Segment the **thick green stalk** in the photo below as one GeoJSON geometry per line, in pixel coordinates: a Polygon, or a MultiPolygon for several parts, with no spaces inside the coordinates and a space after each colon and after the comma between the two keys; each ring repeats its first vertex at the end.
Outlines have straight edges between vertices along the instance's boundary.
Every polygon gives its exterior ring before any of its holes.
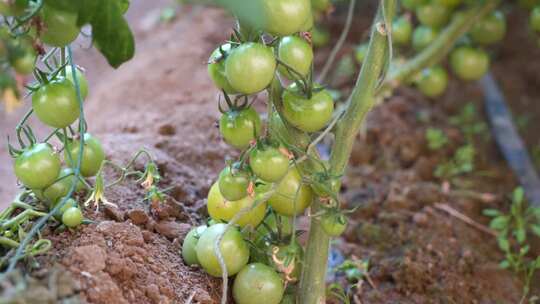
{"type": "MultiPolygon", "coordinates": [[[[392,20],[396,0],[383,0],[374,22],[367,56],[352,94],[345,114],[336,126],[336,138],[333,146],[330,160],[331,172],[336,175],[342,175],[349,159],[354,141],[361,124],[368,112],[373,106],[375,99],[375,93],[379,79],[389,58],[388,38],[387,32],[391,30],[385,27],[385,19],[388,21],[392,20]]],[[[316,304],[325,303],[326,289],[326,275],[330,238],[324,231],[317,217],[312,217],[310,229],[299,293],[299,304],[316,304]]],[[[315,201],[311,207],[312,213],[317,213],[322,207],[320,201],[315,201]]]]}
{"type": "Polygon", "coordinates": [[[482,4],[474,7],[465,12],[455,15],[452,21],[434,41],[430,45],[404,64],[391,70],[387,78],[384,83],[383,91],[397,87],[401,82],[406,81],[424,69],[440,62],[445,58],[452,49],[457,40],[467,33],[476,22],[488,14],[498,6],[499,0],[487,0],[482,4]]]}

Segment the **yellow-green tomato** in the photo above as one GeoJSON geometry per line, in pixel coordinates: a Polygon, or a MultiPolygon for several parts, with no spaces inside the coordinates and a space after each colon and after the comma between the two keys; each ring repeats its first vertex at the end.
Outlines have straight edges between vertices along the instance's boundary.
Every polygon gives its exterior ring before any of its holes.
{"type": "Polygon", "coordinates": [[[476,49],[471,47],[464,46],[458,48],[451,53],[450,58],[450,64],[455,74],[463,80],[470,81],[478,80],[486,74],[489,68],[490,60],[486,52],[480,49],[476,49]]]}
{"type": "Polygon", "coordinates": [[[266,88],[271,82],[274,76],[276,65],[276,61],[273,52],[271,48],[259,43],[248,42],[243,44],[238,47],[233,49],[225,62],[225,74],[228,81],[232,88],[236,91],[245,94],[254,94],[266,88]]]}
{"type": "Polygon", "coordinates": [[[431,44],[435,39],[438,36],[439,32],[437,29],[431,27],[425,26],[418,26],[413,32],[412,41],[412,45],[414,50],[419,51],[425,48],[431,44]]]}
{"type": "Polygon", "coordinates": [[[311,13],[311,5],[310,0],[262,0],[265,19],[265,30],[273,35],[280,36],[285,36],[293,34],[300,31],[311,13]]]}
{"type": "Polygon", "coordinates": [[[446,6],[435,3],[429,3],[424,5],[419,6],[416,10],[416,14],[421,24],[426,26],[438,28],[445,25],[449,20],[451,14],[451,10],[446,6]]]}
{"type": "Polygon", "coordinates": [[[311,0],[311,4],[313,9],[320,12],[324,12],[328,10],[331,6],[331,1],[329,0],[311,0]]]}
{"type": "Polygon", "coordinates": [[[534,31],[539,32],[540,32],[540,5],[536,7],[531,11],[529,22],[530,26],[534,31]]]}
{"type": "Polygon", "coordinates": [[[251,141],[257,138],[261,131],[261,121],[258,113],[251,107],[249,107],[239,110],[232,110],[223,114],[220,120],[219,125],[220,132],[226,143],[236,148],[241,149],[248,147],[251,141]]]}
{"type": "Polygon", "coordinates": [[[57,201],[60,198],[66,196],[71,188],[74,181],[76,184],[75,192],[81,190],[84,186],[81,181],[78,181],[73,172],[72,168],[63,168],[60,172],[56,181],[51,185],[42,190],[42,194],[45,199],[50,203],[57,201]]]}
{"type": "Polygon", "coordinates": [[[72,124],[79,117],[80,111],[75,89],[72,83],[68,80],[64,78],[59,79],[43,85],[36,91],[32,94],[32,107],[37,117],[46,125],[56,128],[64,128],[72,124]]]}
{"type": "Polygon", "coordinates": [[[413,29],[412,24],[408,16],[402,16],[398,18],[393,22],[392,31],[392,40],[394,44],[399,45],[407,45],[410,43],[413,29]]]}
{"type": "Polygon", "coordinates": [[[241,227],[250,226],[254,228],[260,224],[264,218],[267,206],[266,202],[259,203],[255,208],[253,208],[256,202],[256,197],[248,196],[235,201],[227,201],[222,195],[219,189],[219,185],[216,183],[212,185],[209,191],[207,202],[207,207],[210,217],[216,220],[230,221],[240,212],[246,212],[238,219],[239,220],[235,223],[241,227]]]}
{"type": "Polygon", "coordinates": [[[83,218],[84,220],[83,215],[81,210],[77,207],[70,207],[63,212],[62,217],[62,223],[66,226],[70,228],[74,228],[82,224],[83,218]]]}
{"type": "MultiPolygon", "coordinates": [[[[77,202],[72,198],[68,198],[62,207],[53,214],[54,218],[60,222],[62,221],[62,217],[65,211],[72,207],[76,208],[80,208],[77,202]]],[[[63,197],[61,198],[60,198],[49,206],[49,209],[52,210],[60,203],[66,198],[63,197]]]]}
{"type": "Polygon", "coordinates": [[[182,256],[185,263],[190,266],[195,265],[200,265],[197,256],[196,250],[196,246],[199,240],[203,233],[207,229],[207,225],[203,225],[194,228],[187,234],[184,240],[182,248],[182,256]]]}
{"type": "Polygon", "coordinates": [[[278,185],[275,192],[268,201],[271,207],[279,214],[287,216],[292,216],[303,213],[306,208],[311,204],[312,198],[312,191],[310,186],[303,184],[300,174],[296,168],[291,168],[278,185]]]}
{"type": "MultiPolygon", "coordinates": [[[[95,137],[88,133],[84,133],[84,146],[82,156],[80,172],[85,177],[91,177],[96,175],[101,167],[102,164],[105,159],[105,153],[99,140],[95,137]]],[[[64,152],[64,159],[67,165],[73,168],[75,168],[78,162],[80,147],[80,141],[75,139],[64,152]]]]}
{"type": "Polygon", "coordinates": [[[197,243],[196,248],[197,258],[200,264],[207,273],[215,277],[222,277],[222,270],[214,249],[218,238],[223,235],[218,249],[223,257],[228,276],[232,276],[236,274],[248,263],[250,251],[247,243],[243,240],[242,235],[235,227],[229,227],[226,231],[226,224],[216,224],[207,228],[202,234],[197,243]]]}
{"type": "Polygon", "coordinates": [[[41,38],[43,42],[51,46],[58,47],[63,47],[69,44],[76,39],[81,29],[77,25],[77,20],[78,16],[76,12],[61,11],[49,5],[45,4],[41,10],[41,14],[44,25],[43,26],[43,30],[41,34],[41,38]]]}
{"type": "Polygon", "coordinates": [[[274,269],[261,263],[253,263],[244,267],[238,274],[235,279],[233,286],[233,295],[234,299],[237,304],[260,304],[261,302],[267,304],[278,304],[280,303],[284,293],[284,282],[274,269]]]}
{"type": "Polygon", "coordinates": [[[417,81],[417,85],[420,91],[425,95],[432,98],[437,97],[443,94],[447,88],[448,82],[448,75],[446,71],[443,67],[439,66],[434,67],[422,70],[421,75],[417,81]]]}
{"type": "Polygon", "coordinates": [[[224,90],[227,94],[235,94],[236,92],[232,87],[226,77],[225,72],[225,65],[226,57],[231,49],[231,44],[226,43],[214,50],[209,59],[209,62],[207,67],[209,75],[212,80],[217,88],[224,90]]]}
{"type": "Polygon", "coordinates": [[[249,164],[255,175],[264,181],[271,183],[279,181],[286,174],[289,167],[289,158],[280,152],[278,148],[272,147],[264,147],[260,149],[255,149],[250,152],[250,157],[249,164]]]}
{"type": "Polygon", "coordinates": [[[14,170],[16,177],[27,187],[31,189],[42,189],[54,183],[60,173],[61,165],[60,159],[57,153],[54,152],[50,145],[43,143],[36,144],[26,149],[15,159],[14,170]]]}
{"type": "Polygon", "coordinates": [[[278,58],[287,66],[280,64],[278,70],[282,75],[290,79],[297,79],[301,77],[306,77],[310,71],[313,60],[313,52],[312,48],[307,41],[297,36],[286,36],[281,39],[278,48],[278,58]],[[294,71],[289,71],[289,67],[293,70],[294,71]]]}
{"type": "Polygon", "coordinates": [[[319,26],[315,26],[311,31],[311,35],[312,43],[314,47],[319,48],[327,45],[330,40],[330,35],[329,31],[325,28],[319,26]]]}
{"type": "MultiPolygon", "coordinates": [[[[77,80],[79,84],[80,90],[83,100],[87,98],[88,92],[88,82],[83,72],[77,68],[76,69],[76,74],[77,80]]],[[[67,66],[66,69],[66,79],[70,81],[73,85],[75,88],[75,84],[73,75],[73,71],[71,67],[72,66],[67,66]]]]}
{"type": "Polygon", "coordinates": [[[504,14],[500,11],[495,11],[490,14],[481,20],[475,23],[472,28],[469,34],[473,41],[479,44],[484,45],[488,45],[496,43],[501,41],[504,37],[506,33],[506,20],[504,14]]]}
{"type": "Polygon", "coordinates": [[[250,181],[249,175],[245,172],[237,169],[233,169],[229,166],[225,167],[219,175],[218,183],[220,191],[222,195],[226,200],[233,201],[241,199],[248,195],[248,189],[250,181]]]}
{"type": "Polygon", "coordinates": [[[327,90],[323,89],[313,92],[311,98],[305,97],[301,91],[293,83],[283,94],[283,113],[288,122],[297,128],[305,132],[317,132],[324,128],[329,122],[331,120],[334,109],[334,103],[332,97],[327,90]]]}

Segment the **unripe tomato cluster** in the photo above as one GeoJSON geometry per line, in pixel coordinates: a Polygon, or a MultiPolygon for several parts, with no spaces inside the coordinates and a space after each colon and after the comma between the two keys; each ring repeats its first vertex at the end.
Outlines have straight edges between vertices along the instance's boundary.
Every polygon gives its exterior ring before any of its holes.
{"type": "MultiPolygon", "coordinates": [[[[263,11],[264,22],[256,26],[246,25],[243,20],[239,20],[240,26],[231,40],[215,49],[210,56],[208,64],[208,73],[217,88],[222,91],[227,108],[220,107],[222,115],[219,121],[219,130],[225,142],[242,151],[238,159],[228,163],[209,190],[206,208],[211,219],[208,226],[195,227],[185,238],[181,254],[188,265],[200,265],[209,275],[221,277],[223,272],[215,247],[220,238],[219,247],[228,276],[234,276],[233,295],[237,304],[248,304],[263,301],[270,304],[280,303],[285,292],[285,286],[290,286],[298,280],[303,250],[296,240],[295,232],[291,224],[296,216],[303,214],[317,195],[315,187],[304,179],[302,167],[296,163],[301,154],[296,153],[293,147],[273,136],[270,125],[274,123],[311,135],[324,130],[332,118],[334,111],[334,101],[326,88],[312,81],[314,54],[310,38],[314,12],[329,9],[329,1],[291,0],[259,0],[263,11]],[[280,114],[269,98],[267,105],[272,112],[267,114],[267,120],[263,121],[256,109],[249,101],[254,96],[276,84],[286,87],[279,98],[280,114]]],[[[347,222],[334,215],[324,221],[331,235],[340,235],[347,222]],[[340,227],[335,226],[337,222],[342,223],[340,227]]]]}

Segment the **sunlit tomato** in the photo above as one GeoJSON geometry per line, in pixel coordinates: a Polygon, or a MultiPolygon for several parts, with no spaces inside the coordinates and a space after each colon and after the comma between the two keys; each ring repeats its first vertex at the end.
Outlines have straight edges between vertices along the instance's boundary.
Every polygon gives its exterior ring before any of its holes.
{"type": "Polygon", "coordinates": [[[412,33],[413,29],[412,24],[408,16],[401,16],[394,21],[392,27],[392,41],[397,45],[406,45],[410,43],[412,33]]]}
{"type": "Polygon", "coordinates": [[[76,182],[76,186],[75,190],[78,191],[84,188],[84,186],[81,181],[77,181],[77,178],[73,174],[73,170],[70,168],[63,168],[60,172],[55,182],[51,185],[43,189],[42,194],[45,199],[50,203],[55,202],[60,198],[66,196],[71,188],[73,183],[76,182]]]}
{"type": "Polygon", "coordinates": [[[265,20],[265,30],[273,35],[282,36],[290,35],[300,31],[311,13],[311,5],[310,0],[263,0],[263,5],[265,20]]]}
{"type": "Polygon", "coordinates": [[[66,226],[70,228],[73,228],[78,226],[82,223],[84,218],[83,217],[82,211],[77,207],[70,207],[63,212],[62,217],[62,223],[66,226]]]}
{"type": "MultiPolygon", "coordinates": [[[[76,74],[78,83],[79,83],[81,94],[83,99],[87,99],[86,98],[88,94],[88,82],[84,74],[79,69],[75,69],[77,70],[76,74]]],[[[75,88],[75,84],[73,76],[73,72],[71,66],[67,66],[66,69],[66,79],[70,81],[73,85],[75,88]]]]}
{"type": "MultiPolygon", "coordinates": [[[[208,194],[207,205],[208,212],[211,217],[216,220],[231,221],[241,210],[248,210],[254,206],[257,197],[247,196],[239,200],[231,201],[226,200],[222,195],[219,189],[219,185],[215,182],[210,189],[208,194]]],[[[267,204],[265,202],[257,204],[257,206],[240,217],[236,224],[242,227],[249,226],[255,228],[261,223],[264,218],[267,204]]]]}
{"type": "Polygon", "coordinates": [[[421,75],[417,81],[417,85],[420,91],[425,95],[432,98],[437,97],[443,94],[447,88],[448,82],[448,75],[445,69],[440,66],[430,68],[426,69],[421,72],[421,75]]]}
{"type": "MultiPolygon", "coordinates": [[[[95,176],[98,172],[105,158],[105,153],[99,140],[88,133],[84,133],[84,147],[82,157],[80,172],[82,176],[88,177],[95,176]]],[[[70,143],[69,148],[66,148],[64,155],[64,159],[67,165],[73,168],[75,168],[78,162],[80,147],[80,141],[77,140],[70,143]]]]}
{"type": "MultiPolygon", "coordinates": [[[[53,214],[54,218],[60,222],[62,221],[62,219],[64,212],[70,208],[79,208],[79,206],[77,202],[72,198],[68,198],[62,207],[53,214]]],[[[60,198],[49,206],[49,210],[53,210],[56,206],[64,200],[64,196],[60,198]]]]}
{"type": "Polygon", "coordinates": [[[312,29],[311,34],[311,38],[313,46],[317,48],[322,47],[327,45],[330,40],[330,34],[328,30],[319,26],[316,26],[312,29]]]}
{"type": "Polygon", "coordinates": [[[540,6],[537,6],[531,11],[529,23],[530,23],[530,27],[535,31],[538,32],[540,32],[540,6]]]}
{"type": "Polygon", "coordinates": [[[261,121],[259,115],[252,107],[250,107],[240,110],[232,110],[223,114],[219,123],[219,129],[225,141],[230,145],[236,148],[241,149],[248,147],[251,141],[257,138],[261,131],[261,121]]]}
{"type": "Polygon", "coordinates": [[[413,32],[412,41],[412,45],[414,49],[414,50],[419,51],[425,48],[431,44],[439,34],[438,30],[430,27],[424,26],[418,26],[413,32]]]}
{"type": "Polygon", "coordinates": [[[217,277],[221,277],[222,271],[217,257],[214,251],[215,245],[218,238],[223,235],[219,246],[219,250],[223,258],[228,275],[232,276],[239,272],[247,263],[249,259],[249,248],[246,242],[243,240],[242,235],[236,228],[232,227],[226,230],[226,224],[216,224],[207,228],[202,234],[196,246],[197,259],[205,271],[212,276],[217,277]]]}
{"type": "Polygon", "coordinates": [[[53,81],[40,87],[32,96],[32,106],[34,112],[41,121],[47,125],[56,128],[64,128],[72,124],[79,116],[79,106],[76,95],[75,89],[70,81],[64,78],[62,78],[55,81],[53,81]]]}
{"type": "Polygon", "coordinates": [[[303,213],[306,208],[311,204],[312,198],[312,189],[307,185],[302,183],[302,179],[299,172],[296,168],[291,168],[276,188],[276,192],[271,196],[268,202],[274,210],[280,214],[287,216],[292,216],[303,213]]]}
{"type": "Polygon", "coordinates": [[[260,304],[263,298],[265,304],[280,304],[284,291],[284,283],[278,274],[270,267],[260,263],[253,263],[246,266],[240,271],[235,279],[233,287],[233,295],[234,299],[237,304],[260,304]]]}
{"type": "Polygon", "coordinates": [[[369,45],[368,43],[364,43],[359,45],[355,48],[355,57],[356,61],[360,64],[362,64],[368,51],[369,45]]]}
{"type": "Polygon", "coordinates": [[[506,22],[504,14],[500,11],[494,11],[489,15],[474,24],[469,34],[473,41],[479,44],[484,45],[488,45],[493,44],[499,42],[504,38],[506,31],[506,22]]]}
{"type": "Polygon", "coordinates": [[[459,47],[451,53],[450,58],[450,63],[453,70],[456,75],[463,80],[471,81],[480,79],[486,74],[489,68],[490,59],[485,51],[478,49],[470,47],[459,47]]]}
{"type": "Polygon", "coordinates": [[[251,150],[249,164],[255,175],[264,181],[270,183],[279,181],[286,174],[289,167],[289,160],[278,148],[272,147],[264,147],[260,149],[251,150]]]}
{"type": "Polygon", "coordinates": [[[278,58],[289,67],[298,73],[291,71],[289,72],[288,68],[280,64],[278,70],[282,75],[290,79],[297,79],[300,77],[306,77],[310,71],[313,59],[313,50],[307,41],[297,36],[289,36],[281,38],[278,49],[278,58]]]}
{"type": "Polygon", "coordinates": [[[236,48],[231,51],[225,62],[225,75],[232,88],[236,91],[245,94],[254,94],[266,88],[272,81],[276,67],[276,61],[272,49],[259,43],[253,43],[245,43],[236,48]]]}
{"type": "Polygon", "coordinates": [[[303,26],[301,27],[300,32],[308,32],[312,30],[314,26],[314,22],[315,16],[314,18],[313,14],[309,14],[309,15],[305,22],[303,26]]]}
{"type": "Polygon", "coordinates": [[[245,172],[236,169],[232,169],[228,166],[223,169],[219,176],[218,183],[220,191],[222,195],[226,200],[233,201],[241,199],[248,195],[247,191],[250,181],[249,175],[245,172]]]}
{"type": "Polygon", "coordinates": [[[53,150],[50,145],[43,143],[36,144],[26,149],[16,158],[14,166],[15,175],[25,186],[31,189],[42,189],[54,183],[60,172],[61,164],[59,156],[53,150]]]}
{"type": "Polygon", "coordinates": [[[199,240],[203,233],[207,229],[207,225],[203,225],[194,228],[187,234],[184,240],[182,248],[182,256],[185,263],[190,266],[195,265],[200,265],[197,256],[196,250],[196,246],[199,240]]]}
{"type": "Polygon", "coordinates": [[[56,47],[64,47],[76,39],[81,29],[77,25],[77,20],[78,16],[76,12],[62,11],[45,4],[41,10],[41,14],[44,25],[41,34],[41,38],[44,43],[56,47]]]}
{"type": "Polygon", "coordinates": [[[210,57],[207,69],[210,76],[217,88],[225,90],[229,94],[235,94],[236,92],[232,87],[226,77],[225,72],[225,65],[226,55],[230,52],[231,48],[231,44],[227,43],[214,50],[210,57]]]}
{"type": "Polygon", "coordinates": [[[416,14],[421,24],[429,27],[433,27],[437,28],[445,25],[449,20],[451,14],[451,10],[446,6],[435,3],[429,3],[419,6],[416,10],[416,14]]]}
{"type": "Polygon", "coordinates": [[[329,122],[331,120],[334,109],[334,103],[331,95],[324,89],[316,89],[312,94],[311,98],[302,95],[295,83],[283,92],[283,113],[288,122],[304,132],[316,132],[324,128],[329,122]]]}
{"type": "Polygon", "coordinates": [[[324,214],[321,219],[321,224],[323,229],[329,236],[334,237],[340,236],[346,229],[347,225],[347,218],[343,214],[339,213],[330,213],[328,214],[324,214]]]}

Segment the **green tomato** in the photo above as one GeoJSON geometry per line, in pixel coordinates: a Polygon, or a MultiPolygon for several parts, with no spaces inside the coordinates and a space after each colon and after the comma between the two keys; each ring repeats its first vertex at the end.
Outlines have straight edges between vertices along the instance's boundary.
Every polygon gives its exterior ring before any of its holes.
{"type": "Polygon", "coordinates": [[[16,158],[14,166],[15,175],[27,188],[34,189],[42,189],[54,183],[60,173],[61,163],[59,156],[53,150],[50,145],[43,143],[36,144],[26,149],[16,158]]]}
{"type": "Polygon", "coordinates": [[[321,219],[321,224],[323,229],[329,236],[334,237],[340,236],[346,229],[347,225],[347,218],[343,214],[337,213],[331,213],[329,214],[324,214],[321,219]]]}
{"type": "Polygon", "coordinates": [[[289,167],[289,158],[279,151],[279,149],[272,147],[265,147],[262,149],[255,149],[250,152],[250,157],[249,164],[255,175],[266,182],[272,183],[281,180],[287,172],[289,167]]]}
{"type": "MultiPolygon", "coordinates": [[[[246,196],[244,198],[234,201],[229,201],[224,198],[220,192],[218,183],[214,183],[209,191],[207,201],[207,207],[209,215],[215,220],[230,221],[241,211],[253,207],[256,202],[256,197],[246,196]]],[[[254,228],[258,226],[263,220],[265,216],[267,204],[264,202],[257,205],[257,206],[240,217],[236,223],[241,227],[250,226],[254,228]]]]}
{"type": "Polygon", "coordinates": [[[69,126],[79,118],[79,106],[76,95],[75,89],[70,81],[62,77],[61,79],[51,82],[40,87],[32,96],[32,108],[39,119],[46,125],[56,128],[64,128],[69,126]]]}
{"type": "Polygon", "coordinates": [[[186,236],[183,243],[182,250],[182,256],[185,263],[190,266],[196,265],[200,265],[199,261],[197,257],[196,248],[197,242],[198,244],[199,239],[207,228],[206,224],[192,229],[186,236]]]}
{"type": "Polygon", "coordinates": [[[77,183],[75,190],[78,191],[83,190],[84,186],[82,182],[77,180],[77,179],[73,174],[73,170],[70,168],[63,168],[60,172],[55,182],[51,185],[43,189],[42,194],[46,201],[50,203],[55,202],[60,198],[66,196],[71,188],[72,184],[76,181],[77,183]]]}
{"type": "Polygon", "coordinates": [[[71,207],[69,208],[63,212],[62,219],[62,223],[66,226],[70,228],[73,228],[78,226],[82,223],[83,219],[83,215],[81,210],[79,208],[75,207],[71,207]]]}
{"type": "MultiPolygon", "coordinates": [[[[88,82],[84,74],[78,69],[75,70],[77,70],[76,74],[80,89],[83,100],[87,98],[88,92],[88,82]]],[[[70,81],[73,85],[75,88],[75,83],[73,77],[73,72],[71,66],[67,66],[65,70],[66,70],[66,79],[70,81]]]]}
{"type": "Polygon", "coordinates": [[[454,72],[459,78],[463,80],[470,81],[478,80],[484,76],[487,72],[489,68],[490,60],[486,52],[482,50],[469,47],[459,47],[452,52],[450,56],[450,64],[454,72]]]}
{"type": "Polygon", "coordinates": [[[462,0],[432,0],[433,2],[450,8],[454,8],[458,6],[462,3],[462,0]]]}
{"type": "Polygon", "coordinates": [[[27,75],[33,72],[34,69],[37,56],[33,50],[29,51],[28,51],[22,56],[20,56],[16,58],[12,61],[12,65],[15,70],[18,74],[27,75]]]}
{"type": "Polygon", "coordinates": [[[418,7],[426,2],[426,0],[402,0],[401,3],[404,8],[410,10],[414,10],[418,7]]]}
{"type": "Polygon", "coordinates": [[[234,299],[237,304],[260,304],[262,299],[265,304],[278,304],[280,303],[284,293],[284,283],[278,274],[270,267],[260,263],[253,263],[244,267],[238,274],[235,279],[233,287],[233,295],[234,299]]]}
{"type": "Polygon", "coordinates": [[[418,80],[417,81],[417,85],[420,91],[425,95],[432,98],[442,95],[445,91],[448,85],[448,75],[445,69],[440,66],[433,67],[423,70],[418,80]]]}
{"type": "MultiPolygon", "coordinates": [[[[276,61],[271,48],[258,43],[253,43],[249,42],[243,44],[232,50],[225,62],[225,75],[231,86],[236,91],[245,94],[254,94],[264,89],[270,84],[274,77],[274,73],[276,68],[276,61]]],[[[275,2],[280,0],[271,0],[275,2]]]]}
{"type": "Polygon", "coordinates": [[[413,50],[420,51],[428,46],[435,40],[439,33],[437,29],[425,26],[419,26],[413,31],[412,42],[413,50]]]}
{"type": "Polygon", "coordinates": [[[312,30],[311,33],[311,37],[312,43],[314,47],[319,48],[325,46],[329,43],[330,39],[330,32],[325,28],[319,26],[315,26],[312,30]]]}
{"type": "Polygon", "coordinates": [[[289,72],[288,68],[280,64],[278,67],[278,71],[284,76],[290,79],[298,79],[299,77],[298,72],[302,77],[306,77],[310,72],[314,54],[312,48],[307,41],[297,36],[286,36],[281,39],[278,48],[278,58],[284,63],[298,73],[289,72]]]}
{"type": "Polygon", "coordinates": [[[481,45],[488,45],[496,43],[501,41],[504,37],[506,33],[506,22],[504,14],[500,11],[494,11],[489,15],[474,24],[470,32],[470,36],[473,41],[481,45]]]}
{"type": "Polygon", "coordinates": [[[331,120],[334,109],[334,103],[332,97],[327,90],[323,89],[317,92],[313,92],[311,98],[303,97],[294,83],[283,93],[283,113],[288,122],[297,128],[305,132],[316,132],[324,128],[329,122],[331,120]]]}
{"type": "MultiPolygon", "coordinates": [[[[413,29],[411,22],[407,16],[402,16],[398,18],[393,22],[392,31],[392,41],[397,45],[407,45],[410,43],[413,29]]],[[[363,62],[363,57],[362,60],[363,62]]]]}
{"type": "Polygon", "coordinates": [[[248,262],[250,252],[247,243],[243,240],[242,235],[236,228],[232,227],[226,230],[226,224],[216,224],[207,228],[202,234],[196,246],[197,258],[205,271],[212,276],[217,277],[221,277],[222,271],[217,257],[214,252],[215,244],[219,236],[223,235],[219,246],[219,250],[223,258],[228,275],[232,276],[239,272],[248,262]]]}
{"type": "Polygon", "coordinates": [[[311,14],[311,5],[310,0],[262,0],[265,19],[265,30],[275,36],[284,36],[291,35],[300,31],[311,14]]]}
{"type": "Polygon", "coordinates": [[[231,49],[231,44],[227,43],[213,51],[209,59],[208,72],[215,86],[229,94],[235,94],[237,93],[232,87],[226,77],[225,72],[225,63],[227,57],[223,58],[224,55],[227,56],[231,49]]]}
{"type": "Polygon", "coordinates": [[[303,26],[301,27],[300,32],[308,32],[312,30],[314,26],[314,18],[316,18],[312,15],[314,14],[310,14],[306,20],[303,26]]]}
{"type": "Polygon", "coordinates": [[[423,5],[419,6],[416,10],[416,14],[421,24],[425,26],[438,28],[445,25],[449,20],[451,14],[451,10],[446,6],[435,3],[430,3],[423,5]]]}
{"type": "MultiPolygon", "coordinates": [[[[99,140],[88,133],[84,133],[84,146],[80,171],[81,175],[85,177],[91,177],[96,175],[101,167],[102,164],[105,159],[105,153],[99,140]]],[[[64,159],[67,165],[73,168],[75,168],[78,162],[80,147],[80,141],[75,139],[64,152],[64,159]]]]}
{"type": "Polygon", "coordinates": [[[257,138],[261,131],[261,121],[259,115],[252,107],[250,107],[240,110],[233,110],[223,114],[219,123],[219,129],[226,143],[238,149],[243,149],[249,146],[250,142],[257,138]]]}
{"type": "Polygon", "coordinates": [[[311,0],[311,4],[313,9],[320,12],[326,12],[331,6],[332,5],[330,0],[311,0]]]}
{"type": "MultiPolygon", "coordinates": [[[[68,198],[67,200],[62,207],[53,214],[54,217],[57,221],[62,222],[62,219],[64,212],[70,208],[77,208],[78,210],[79,206],[78,203],[72,198],[68,198]]],[[[60,203],[61,203],[64,198],[65,197],[62,197],[57,200],[50,205],[49,208],[51,211],[60,203]]]]}
{"type": "Polygon", "coordinates": [[[278,185],[275,192],[268,201],[271,207],[279,214],[287,216],[292,216],[303,213],[306,208],[311,204],[312,198],[312,189],[307,185],[303,184],[300,174],[296,168],[291,168],[278,185]]]}
{"type": "Polygon", "coordinates": [[[62,11],[45,4],[41,10],[41,14],[44,26],[41,36],[42,41],[46,44],[56,47],[64,47],[66,46],[76,39],[81,29],[77,25],[77,20],[78,16],[76,12],[62,11]]]}
{"type": "Polygon", "coordinates": [[[540,32],[540,6],[536,6],[531,12],[529,22],[532,29],[537,32],[540,32]]]}
{"type": "Polygon", "coordinates": [[[362,64],[367,54],[367,52],[369,48],[369,43],[362,43],[355,48],[355,58],[358,64],[362,64]]]}
{"type": "Polygon", "coordinates": [[[231,201],[239,200],[247,196],[248,194],[247,190],[249,186],[250,180],[249,175],[245,172],[238,170],[232,169],[228,166],[223,169],[219,176],[218,183],[220,192],[226,200],[231,201]]]}

